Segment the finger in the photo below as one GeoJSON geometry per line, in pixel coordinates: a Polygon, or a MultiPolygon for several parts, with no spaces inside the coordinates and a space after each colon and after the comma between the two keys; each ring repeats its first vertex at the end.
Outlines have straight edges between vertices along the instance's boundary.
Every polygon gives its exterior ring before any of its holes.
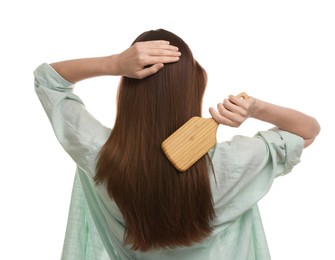
{"type": "Polygon", "coordinates": [[[237,127],[238,125],[233,121],[219,113],[214,109],[212,107],[209,109],[210,115],[211,113],[212,118],[220,124],[229,126],[233,127],[237,127]]]}
{"type": "Polygon", "coordinates": [[[241,114],[228,110],[222,103],[220,103],[217,105],[219,113],[226,118],[233,122],[234,122],[234,126],[238,126],[242,124],[245,119],[241,114]]]}
{"type": "MultiPolygon", "coordinates": [[[[246,98],[241,97],[239,95],[237,96],[229,95],[229,100],[233,103],[240,107],[245,107],[246,103],[246,98]]],[[[249,98],[249,97],[247,98],[248,100],[249,98]]]]}
{"type": "Polygon", "coordinates": [[[164,64],[162,63],[157,63],[159,64],[155,64],[147,68],[142,69],[136,72],[135,74],[135,78],[142,79],[151,75],[157,72],[164,67],[164,64]]]}
{"type": "Polygon", "coordinates": [[[181,52],[174,50],[168,49],[156,48],[152,48],[154,49],[149,49],[147,54],[153,56],[171,56],[176,57],[177,55],[177,57],[181,56],[181,52]]]}
{"type": "Polygon", "coordinates": [[[169,45],[163,44],[158,44],[152,47],[155,48],[163,49],[167,50],[178,51],[179,49],[178,47],[170,44],[169,45]]]}
{"type": "Polygon", "coordinates": [[[147,65],[162,63],[168,63],[177,62],[180,58],[177,56],[148,56],[144,61],[143,59],[141,64],[143,67],[147,65]]]}
{"type": "Polygon", "coordinates": [[[241,121],[242,117],[237,113],[228,109],[221,103],[220,102],[217,106],[219,113],[225,117],[231,120],[232,121],[238,122],[241,121]]]}
{"type": "Polygon", "coordinates": [[[143,47],[152,48],[158,48],[162,49],[178,51],[178,47],[171,45],[169,41],[161,40],[156,40],[152,41],[139,42],[136,44],[143,47]]]}
{"type": "Polygon", "coordinates": [[[149,40],[151,41],[145,41],[137,42],[138,44],[149,45],[147,46],[160,45],[169,45],[170,43],[169,41],[163,40],[149,40]]]}
{"type": "Polygon", "coordinates": [[[228,110],[234,113],[239,113],[237,114],[243,115],[245,114],[245,110],[239,106],[235,103],[231,102],[231,100],[227,99],[225,99],[223,103],[224,107],[228,110]]]}

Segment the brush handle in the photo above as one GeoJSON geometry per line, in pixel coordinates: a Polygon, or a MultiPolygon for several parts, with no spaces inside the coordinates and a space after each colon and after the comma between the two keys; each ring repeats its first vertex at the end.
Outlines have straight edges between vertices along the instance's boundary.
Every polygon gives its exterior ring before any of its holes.
{"type": "Polygon", "coordinates": [[[247,99],[250,97],[246,94],[248,93],[242,92],[236,96],[242,99],[247,99]]]}

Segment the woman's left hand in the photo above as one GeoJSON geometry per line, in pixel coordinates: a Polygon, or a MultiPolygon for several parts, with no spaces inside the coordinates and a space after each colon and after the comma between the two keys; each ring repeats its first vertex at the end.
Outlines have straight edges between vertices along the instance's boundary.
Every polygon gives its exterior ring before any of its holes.
{"type": "Polygon", "coordinates": [[[155,73],[164,67],[164,63],[168,63],[177,62],[181,53],[179,52],[177,47],[173,46],[167,41],[160,40],[155,41],[137,42],[126,50],[121,53],[116,55],[110,56],[115,59],[115,63],[110,65],[114,72],[113,74],[126,76],[132,78],[142,79],[155,73]]]}

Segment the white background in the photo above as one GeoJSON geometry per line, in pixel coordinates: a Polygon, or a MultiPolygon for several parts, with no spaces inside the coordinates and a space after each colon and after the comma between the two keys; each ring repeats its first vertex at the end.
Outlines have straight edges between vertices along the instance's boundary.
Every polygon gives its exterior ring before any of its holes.
{"type": "MultiPolygon", "coordinates": [[[[284,0],[280,1],[140,1],[120,0],[116,1],[98,0],[93,1],[77,0],[35,0],[27,1],[12,1],[2,1],[0,5],[0,23],[1,123],[0,242],[0,259],[59,259],[64,236],[75,165],[57,142],[44,112],[33,90],[33,70],[41,63],[76,58],[107,55],[120,52],[129,46],[136,36],[146,30],[162,28],[169,30],[180,36],[189,44],[196,58],[208,72],[209,80],[204,103],[204,116],[208,117],[207,107],[214,106],[229,94],[236,94],[242,91],[261,99],[300,110],[317,118],[322,127],[321,133],[314,144],[304,151],[301,163],[288,176],[277,179],[269,193],[260,203],[261,212],[273,260],[322,259],[335,259],[334,241],[335,227],[334,200],[335,196],[334,179],[334,101],[333,96],[335,60],[335,1],[284,0]]],[[[88,109],[106,125],[112,126],[115,113],[115,94],[119,78],[101,77],[78,84],[76,92],[84,101],[88,109]]],[[[254,135],[257,130],[267,129],[269,125],[249,119],[240,129],[219,128],[218,140],[228,140],[234,134],[254,135]]]]}

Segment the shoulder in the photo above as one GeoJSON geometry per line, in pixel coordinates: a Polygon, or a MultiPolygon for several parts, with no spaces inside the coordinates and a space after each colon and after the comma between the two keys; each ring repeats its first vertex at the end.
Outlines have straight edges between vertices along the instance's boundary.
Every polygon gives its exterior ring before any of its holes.
{"type": "Polygon", "coordinates": [[[211,157],[214,167],[217,166],[224,165],[225,168],[230,167],[241,167],[244,165],[248,165],[248,166],[260,163],[268,154],[268,149],[266,143],[263,139],[256,136],[252,137],[238,135],[235,136],[229,141],[218,143],[216,145],[210,153],[211,157]]]}
{"type": "Polygon", "coordinates": [[[220,174],[223,170],[228,171],[232,171],[236,174],[237,173],[257,171],[265,167],[266,165],[271,168],[276,168],[275,171],[276,175],[281,175],[290,172],[292,169],[300,160],[303,148],[303,139],[300,137],[291,133],[277,129],[270,129],[272,130],[259,132],[254,137],[239,136],[235,136],[229,141],[217,144],[209,154],[210,154],[214,168],[216,173],[220,174]]]}

